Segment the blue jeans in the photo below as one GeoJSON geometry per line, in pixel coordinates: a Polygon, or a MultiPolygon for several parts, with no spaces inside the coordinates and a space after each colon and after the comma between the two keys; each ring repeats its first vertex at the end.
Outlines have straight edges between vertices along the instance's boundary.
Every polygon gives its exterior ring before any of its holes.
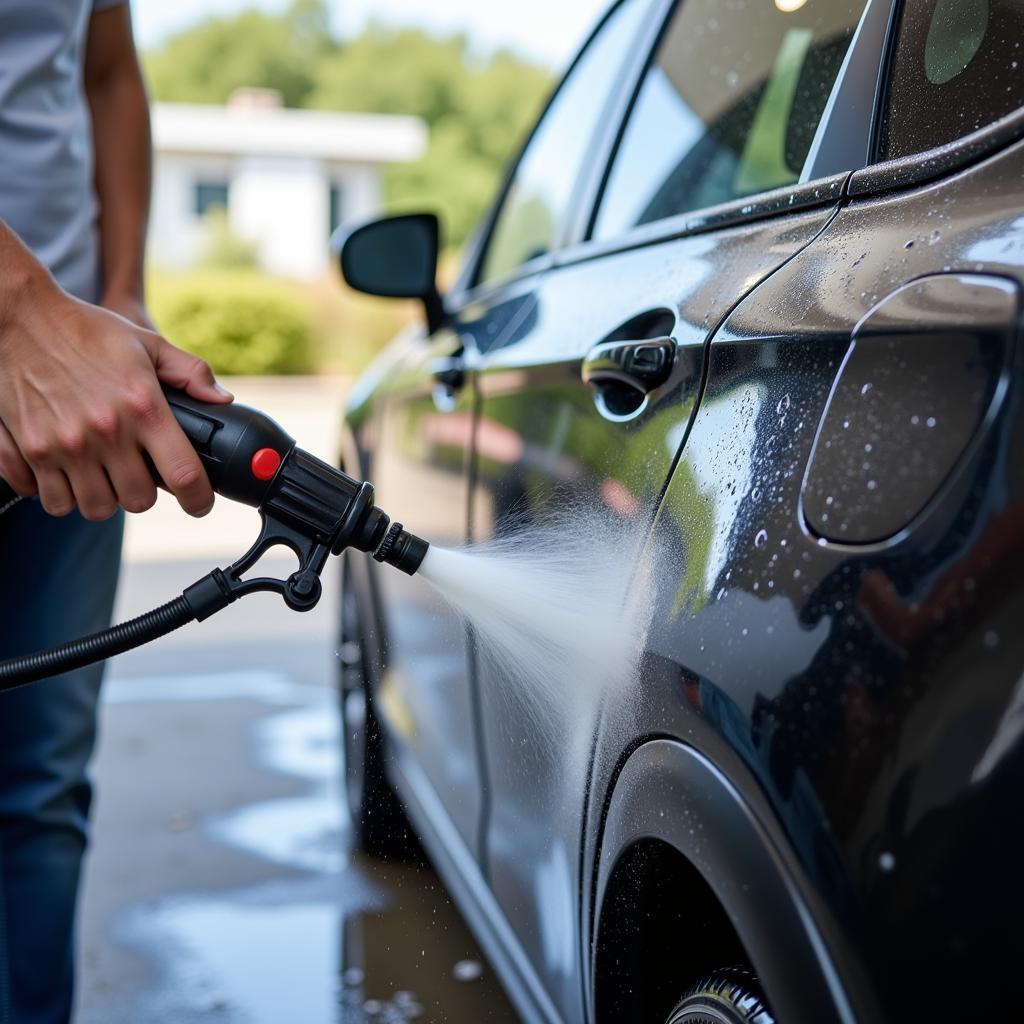
{"type": "MultiPolygon", "coordinates": [[[[0,1024],[68,1024],[72,1008],[75,912],[82,857],[86,847],[91,788],[87,772],[96,732],[96,709],[103,667],[95,666],[0,694],[0,1024]]],[[[123,514],[103,523],[89,523],[76,513],[61,519],[48,517],[36,501],[23,501],[0,519],[0,659],[25,653],[107,627],[110,620],[119,569],[123,514]]]]}

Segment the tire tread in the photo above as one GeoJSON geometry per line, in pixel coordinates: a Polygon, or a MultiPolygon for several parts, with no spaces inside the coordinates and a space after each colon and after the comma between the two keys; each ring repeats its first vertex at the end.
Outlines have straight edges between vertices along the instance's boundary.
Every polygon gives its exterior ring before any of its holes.
{"type": "Polygon", "coordinates": [[[689,988],[668,1018],[669,1024],[775,1024],[775,1018],[768,1009],[756,977],[747,968],[731,967],[708,975],[689,988]]]}

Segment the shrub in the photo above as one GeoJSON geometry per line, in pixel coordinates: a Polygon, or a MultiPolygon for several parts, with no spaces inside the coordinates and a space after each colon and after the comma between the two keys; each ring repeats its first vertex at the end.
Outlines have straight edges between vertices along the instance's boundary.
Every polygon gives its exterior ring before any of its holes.
{"type": "Polygon", "coordinates": [[[316,353],[321,369],[327,372],[354,375],[359,374],[386,344],[412,319],[422,318],[417,303],[375,298],[352,291],[340,280],[340,276],[335,272],[317,281],[309,282],[299,286],[312,318],[316,353]]]}
{"type": "Polygon", "coordinates": [[[223,206],[215,206],[204,216],[206,236],[199,257],[198,266],[209,269],[252,269],[258,267],[258,243],[235,234],[223,206]]]}
{"type": "Polygon", "coordinates": [[[217,373],[246,375],[303,373],[315,369],[310,312],[294,286],[254,271],[222,270],[156,276],[149,284],[149,307],[157,328],[174,343],[208,360],[217,373]]]}

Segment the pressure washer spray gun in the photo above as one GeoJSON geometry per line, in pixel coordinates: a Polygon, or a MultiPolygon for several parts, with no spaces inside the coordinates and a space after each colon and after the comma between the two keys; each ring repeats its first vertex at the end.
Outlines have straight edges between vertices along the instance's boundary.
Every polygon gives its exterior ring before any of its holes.
{"type": "MultiPolygon", "coordinates": [[[[329,556],[352,546],[411,575],[418,571],[429,544],[406,531],[375,506],[372,485],[349,476],[302,450],[278,424],[263,413],[240,404],[216,405],[199,402],[181,391],[166,390],[165,394],[177,421],[199,455],[216,494],[259,509],[262,525],[259,536],[248,552],[226,569],[216,569],[184,590],[182,595],[146,614],[104,631],[39,652],[0,662],[0,691],[88,665],[153,641],[190,622],[205,620],[242,596],[261,591],[279,593],[291,610],[308,611],[316,605],[322,593],[320,574],[329,556]],[[286,579],[241,577],[272,547],[284,545],[299,557],[299,568],[286,579]]],[[[0,479],[0,514],[8,510],[19,498],[6,482],[0,479]]]]}

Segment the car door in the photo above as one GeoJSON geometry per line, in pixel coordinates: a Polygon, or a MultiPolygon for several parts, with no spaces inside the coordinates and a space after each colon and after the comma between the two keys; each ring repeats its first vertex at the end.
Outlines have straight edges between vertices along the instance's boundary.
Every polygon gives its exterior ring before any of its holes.
{"type": "MultiPolygon", "coordinates": [[[[489,347],[479,361],[472,532],[479,541],[547,528],[594,532],[591,548],[573,538],[572,551],[620,568],[622,588],[689,428],[703,385],[708,337],[741,297],[811,242],[834,214],[846,175],[800,183],[802,171],[816,152],[815,131],[865,10],[864,2],[818,0],[792,11],[782,5],[723,5],[713,0],[684,0],[663,10],[664,28],[652,37],[651,60],[642,62],[625,127],[610,122],[600,169],[577,233],[533,285],[537,304],[515,335],[489,347]],[[515,457],[499,457],[496,440],[515,457]]],[[[544,993],[552,1020],[582,1021],[581,844],[595,732],[606,688],[566,667],[544,687],[482,650],[476,660],[489,796],[484,810],[488,883],[544,993]]],[[[503,286],[493,282],[485,255],[480,288],[503,286]]],[[[531,270],[502,267],[514,284],[531,270]]],[[[633,679],[614,681],[627,694],[633,679]]]]}
{"type": "MultiPolygon", "coordinates": [[[[526,278],[490,294],[450,295],[446,324],[427,338],[410,337],[378,386],[373,478],[379,503],[415,522],[417,531],[437,545],[458,546],[468,539],[469,454],[474,428],[474,391],[469,385],[476,354],[515,337],[529,325],[536,302],[532,282],[526,278]]],[[[430,830],[466,876],[474,874],[482,816],[483,787],[465,627],[434,591],[393,571],[378,575],[388,655],[376,702],[392,740],[406,786],[405,797],[418,805],[420,831],[430,830]]],[[[648,0],[624,0],[602,21],[540,120],[497,207],[488,259],[494,268],[503,260],[527,260],[542,267],[571,206],[572,189],[597,124],[649,4],[648,0]],[[544,182],[546,207],[524,233],[507,233],[508,211],[531,206],[529,184],[537,174],[537,155],[556,164],[544,182]]]]}
{"type": "Polygon", "coordinates": [[[658,516],[657,535],[698,560],[688,585],[667,600],[650,648],[692,684],[697,714],[737,750],[769,800],[815,890],[809,897],[832,932],[831,953],[844,948],[859,963],[840,978],[868,977],[889,1021],[999,1016],[1002,1000],[975,980],[1013,975],[1021,909],[1019,875],[1024,839],[1016,814],[1024,756],[1019,722],[1024,641],[1020,632],[1022,464],[1020,325],[1024,292],[1024,81],[1019,71],[1024,9],[1020,3],[953,4],[932,0],[904,4],[880,119],[879,163],[852,174],[845,206],[817,239],[737,306],[711,344],[707,388],[690,437],[658,516]]]}

